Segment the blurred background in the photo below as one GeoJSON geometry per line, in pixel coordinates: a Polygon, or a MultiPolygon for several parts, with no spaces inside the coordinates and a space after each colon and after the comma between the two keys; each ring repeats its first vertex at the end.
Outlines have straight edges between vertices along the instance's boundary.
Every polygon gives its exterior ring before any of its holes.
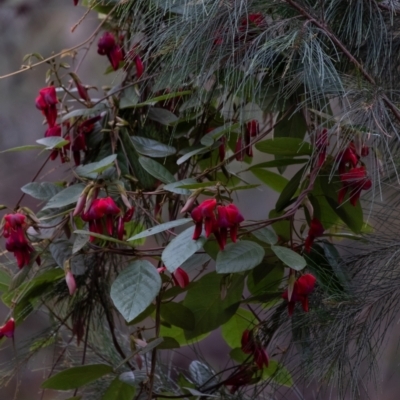
{"type": "MultiPolygon", "coordinates": [[[[3,76],[20,69],[25,55],[29,53],[39,53],[46,58],[52,54],[80,43],[92,34],[99,22],[95,13],[89,14],[72,34],[71,29],[85,13],[85,8],[73,7],[73,0],[0,0],[0,75],[3,76]]],[[[37,139],[42,138],[45,130],[40,112],[35,108],[35,98],[40,88],[46,86],[45,77],[47,66],[45,64],[30,70],[0,80],[0,151],[17,146],[34,144],[37,139]]],[[[48,154],[37,155],[37,151],[0,153],[0,203],[13,208],[22,194],[20,187],[29,182],[46,158],[48,154]]],[[[20,367],[18,391],[16,395],[16,384],[15,380],[0,389],[0,400],[14,399],[19,400],[52,399],[56,396],[48,390],[42,398],[40,384],[49,371],[49,367],[55,358],[50,346],[47,350],[41,352],[41,358],[36,358],[27,365],[20,367]]],[[[380,387],[377,392],[370,392],[370,398],[378,400],[396,400],[400,398],[399,362],[400,358],[397,350],[399,327],[388,336],[387,344],[380,360],[380,375],[377,380],[380,387]]],[[[88,52],[86,60],[79,69],[79,76],[84,84],[95,85],[101,90],[102,84],[111,84],[119,77],[115,74],[103,75],[108,63],[106,57],[97,57],[95,44],[88,52]]],[[[266,218],[269,207],[276,199],[276,194],[264,186],[257,194],[257,203],[264,206],[258,210],[254,205],[254,191],[242,195],[238,200],[238,205],[247,219],[266,218]]],[[[224,366],[230,349],[223,342],[219,332],[215,332],[201,343],[201,352],[198,348],[194,351],[203,353],[212,366],[217,369],[224,366]]],[[[46,325],[48,318],[45,314],[35,313],[30,316],[17,331],[16,340],[18,342],[39,332],[46,325]]],[[[39,175],[39,180],[50,180],[61,174],[67,167],[58,162],[52,163],[39,175]]],[[[194,353],[188,349],[174,353],[173,361],[184,367],[188,365],[194,353]]],[[[0,349],[0,365],[13,358],[14,352],[11,343],[2,341],[0,349]]],[[[27,196],[24,200],[25,205],[35,210],[37,202],[27,196]]],[[[0,303],[0,325],[9,311],[0,303]]],[[[298,398],[294,394],[287,393],[284,398],[298,398]]],[[[313,399],[314,395],[311,390],[305,399],[313,399]]],[[[257,183],[253,177],[247,176],[249,183],[257,183]]],[[[64,60],[73,67],[70,58],[64,60]]],[[[1,250],[5,250],[2,242],[1,250]]]]}

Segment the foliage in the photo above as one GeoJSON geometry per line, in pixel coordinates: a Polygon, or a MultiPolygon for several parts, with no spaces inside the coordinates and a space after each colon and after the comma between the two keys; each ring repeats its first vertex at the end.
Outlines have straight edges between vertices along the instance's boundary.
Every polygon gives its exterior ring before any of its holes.
{"type": "Polygon", "coordinates": [[[72,398],[130,399],[155,398],[266,398],[280,390],[296,390],[300,379],[317,380],[322,391],[332,384],[341,396],[358,396],[363,373],[372,373],[383,335],[393,319],[398,300],[396,259],[386,255],[398,247],[380,239],[390,207],[381,212],[375,194],[396,175],[399,121],[397,79],[397,2],[331,0],[327,2],[254,0],[250,1],[85,0],[80,4],[99,16],[100,25],[84,44],[45,59],[34,52],[23,61],[40,60],[30,66],[49,63],[45,85],[35,102],[47,122],[44,137],[33,144],[3,151],[39,150],[44,163],[63,163],[68,168],[61,181],[35,182],[39,175],[21,188],[23,194],[16,205],[6,205],[2,226],[7,251],[16,261],[0,271],[1,300],[11,310],[0,336],[16,337],[28,315],[45,309],[49,316],[49,330],[17,350],[15,368],[46,347],[53,346],[58,355],[41,388],[71,391],[72,398]],[[228,367],[215,371],[198,353],[187,371],[174,366],[174,379],[159,354],[194,344],[204,350],[202,340],[211,334],[220,335],[230,348],[228,367]],[[92,96],[94,82],[82,83],[78,66],[97,39],[98,57],[111,65],[104,72],[115,75],[115,87],[106,87],[98,99],[92,96]],[[242,192],[249,193],[260,217],[249,221],[239,204],[242,192]],[[268,187],[278,194],[268,207],[257,195],[268,187]],[[344,238],[359,255],[358,261],[345,255],[340,246],[344,238]],[[40,201],[35,211],[23,206],[26,194],[40,201]],[[370,202],[360,201],[366,192],[370,202]],[[360,260],[370,260],[367,269],[360,260]],[[72,68],[64,62],[70,57],[72,68]]]}

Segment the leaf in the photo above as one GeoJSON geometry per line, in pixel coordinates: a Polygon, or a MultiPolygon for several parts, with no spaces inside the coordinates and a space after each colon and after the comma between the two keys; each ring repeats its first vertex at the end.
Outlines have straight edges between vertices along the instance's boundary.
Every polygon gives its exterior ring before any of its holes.
{"type": "Polygon", "coordinates": [[[3,292],[8,290],[10,282],[11,282],[11,276],[5,271],[1,269],[0,270],[0,291],[4,291],[3,292]]]}
{"type": "Polygon", "coordinates": [[[158,233],[163,232],[172,228],[186,224],[192,221],[192,219],[190,218],[182,218],[184,219],[180,219],[172,221],[171,221],[161,224],[155,226],[139,233],[135,235],[128,239],[126,240],[129,241],[135,240],[154,235],[158,233]]]}
{"type": "Polygon", "coordinates": [[[190,257],[195,253],[202,248],[207,239],[202,235],[199,239],[195,240],[192,239],[195,227],[193,226],[182,232],[171,241],[164,250],[161,257],[164,264],[169,272],[173,272],[179,267],[190,257]]]}
{"type": "Polygon", "coordinates": [[[117,376],[111,383],[104,394],[101,400],[131,400],[135,397],[136,388],[123,382],[117,376]]]}
{"type": "Polygon", "coordinates": [[[262,152],[269,154],[291,157],[307,155],[312,155],[312,148],[310,144],[305,142],[301,139],[297,138],[282,137],[273,139],[268,139],[264,141],[259,142],[255,144],[256,149],[262,152]]]}
{"type": "Polygon", "coordinates": [[[209,148],[202,146],[198,146],[200,147],[193,146],[197,148],[195,148],[192,150],[187,152],[178,159],[176,163],[178,164],[176,165],[180,165],[182,164],[193,156],[197,154],[201,154],[205,153],[209,151],[209,148]]]}
{"type": "Polygon", "coordinates": [[[149,158],[141,157],[139,157],[139,162],[140,164],[148,173],[162,182],[166,184],[175,182],[176,180],[172,174],[162,165],[155,161],[149,158]]]}
{"type": "Polygon", "coordinates": [[[193,330],[195,326],[195,318],[191,310],[186,307],[181,303],[170,302],[168,303],[162,303],[160,310],[161,316],[165,321],[174,326],[176,326],[185,330],[193,330]]]}
{"type": "Polygon", "coordinates": [[[72,254],[74,254],[81,250],[85,245],[89,242],[90,236],[85,234],[76,234],[72,249],[72,254]]]}
{"type": "Polygon", "coordinates": [[[269,360],[269,364],[268,367],[263,369],[262,376],[262,380],[270,379],[277,384],[290,387],[293,386],[293,380],[288,370],[275,360],[269,360]]]}
{"type": "Polygon", "coordinates": [[[166,109],[155,107],[150,107],[147,115],[150,120],[158,122],[163,125],[170,125],[177,121],[178,117],[170,111],[166,109]]]}
{"type": "Polygon", "coordinates": [[[278,258],[288,266],[293,269],[297,271],[300,271],[305,268],[306,264],[307,264],[305,258],[300,255],[292,250],[288,248],[280,246],[271,246],[272,251],[275,253],[278,258]]]}
{"type": "Polygon", "coordinates": [[[50,136],[52,137],[41,138],[43,139],[36,140],[36,142],[44,146],[46,150],[58,149],[63,147],[64,146],[69,143],[69,141],[64,139],[64,138],[56,136],[50,136]]]}
{"type": "Polygon", "coordinates": [[[163,186],[164,190],[170,191],[170,192],[183,195],[190,195],[191,191],[187,189],[183,189],[179,187],[186,184],[194,184],[198,182],[194,179],[192,178],[188,178],[183,180],[177,181],[163,186]]]}
{"type": "Polygon", "coordinates": [[[108,156],[101,160],[100,161],[78,166],[75,171],[79,176],[88,177],[90,178],[93,177],[93,174],[97,174],[102,172],[112,166],[117,157],[116,153],[112,155],[108,156]]]}
{"type": "Polygon", "coordinates": [[[256,319],[253,314],[249,311],[239,307],[237,311],[229,321],[222,325],[221,330],[222,336],[227,344],[233,349],[241,346],[241,339],[243,332],[247,329],[252,329],[256,323],[256,319]]]}
{"type": "Polygon", "coordinates": [[[75,229],[74,234],[81,235],[85,235],[90,236],[103,240],[111,242],[122,245],[133,245],[115,238],[114,237],[105,235],[83,230],[76,230],[75,229]]]}
{"type": "Polygon", "coordinates": [[[252,295],[255,296],[261,295],[267,293],[272,293],[277,291],[282,281],[284,273],[284,266],[281,262],[277,263],[273,262],[269,256],[267,256],[268,261],[261,264],[252,270],[247,279],[247,287],[252,295]]]}
{"type": "Polygon", "coordinates": [[[161,323],[160,332],[160,336],[164,338],[169,338],[173,338],[176,342],[169,341],[170,348],[177,348],[185,346],[199,342],[208,336],[210,332],[204,334],[200,334],[189,339],[185,338],[185,330],[175,326],[168,327],[162,324],[161,323]],[[177,347],[171,347],[175,345],[177,347]]]}
{"type": "Polygon", "coordinates": [[[98,114],[102,111],[108,108],[107,104],[103,102],[100,102],[93,107],[91,108],[77,109],[70,112],[66,114],[62,117],[62,122],[64,122],[71,119],[71,118],[82,117],[88,117],[94,114],[98,114]]]}
{"type": "Polygon", "coordinates": [[[36,199],[47,201],[63,189],[61,187],[49,182],[41,182],[43,183],[36,182],[32,182],[23,186],[21,189],[25,194],[27,194],[36,199]]]}
{"type": "Polygon", "coordinates": [[[239,123],[234,123],[230,122],[225,125],[218,127],[214,129],[210,132],[204,135],[201,139],[201,144],[208,147],[212,146],[215,142],[217,140],[225,134],[237,129],[241,127],[239,123]]]}
{"type": "MultiPolygon", "coordinates": [[[[283,220],[283,219],[273,223],[272,226],[273,229],[278,236],[280,238],[285,241],[289,241],[290,239],[290,233],[291,229],[289,220],[283,220]]],[[[278,212],[274,209],[272,209],[269,213],[269,218],[272,219],[280,217],[285,213],[281,212],[278,212]]]]}
{"type": "Polygon", "coordinates": [[[255,168],[256,169],[251,169],[251,172],[259,179],[265,184],[271,188],[279,193],[285,188],[288,183],[287,179],[278,174],[268,170],[255,168]]]}
{"type": "Polygon", "coordinates": [[[74,184],[64,189],[51,198],[42,210],[54,208],[59,208],[76,203],[78,199],[85,187],[85,184],[74,184]]]}
{"type": "MultiPolygon", "coordinates": [[[[193,382],[195,383],[197,387],[202,388],[203,391],[207,391],[207,388],[215,386],[218,382],[218,380],[215,373],[210,367],[203,363],[197,360],[195,360],[190,363],[189,368],[189,372],[193,382]]],[[[203,394],[203,396],[209,396],[204,394],[203,394]]],[[[195,394],[198,395],[200,394],[195,394]]]]}
{"type": "Polygon", "coordinates": [[[235,314],[240,302],[244,286],[244,277],[240,275],[232,275],[229,282],[225,277],[213,272],[205,275],[188,291],[183,303],[186,307],[190,309],[194,315],[196,324],[194,329],[190,331],[185,331],[186,338],[189,339],[196,337],[201,334],[209,332],[214,330],[226,322],[235,314]],[[221,286],[225,286],[226,292],[221,294],[221,286]]]}
{"type": "Polygon", "coordinates": [[[119,104],[119,109],[124,109],[137,106],[138,102],[140,98],[135,88],[131,86],[127,88],[122,92],[119,104]]]}
{"type": "Polygon", "coordinates": [[[159,158],[166,157],[172,155],[176,153],[176,149],[174,147],[170,146],[149,138],[137,136],[132,136],[131,139],[136,150],[140,154],[154,158],[159,158]]]}
{"type": "Polygon", "coordinates": [[[252,269],[261,263],[265,254],[264,250],[261,246],[254,242],[242,240],[236,243],[229,243],[224,250],[219,252],[216,261],[216,271],[221,274],[224,273],[236,273],[252,269]]]}
{"type": "Polygon", "coordinates": [[[1,151],[0,153],[17,152],[19,152],[31,150],[43,149],[43,147],[39,145],[23,145],[25,146],[20,146],[11,148],[6,150],[1,151]]]}
{"type": "MultiPolygon", "coordinates": [[[[306,133],[307,127],[305,119],[303,114],[300,110],[296,112],[288,115],[280,121],[274,129],[274,138],[297,138],[303,140],[306,133]]],[[[286,112],[286,110],[279,114],[278,121],[286,112]]]]}
{"type": "Polygon", "coordinates": [[[111,286],[111,297],[117,309],[125,319],[129,323],[149,306],[157,295],[161,287],[161,279],[155,267],[148,260],[139,260],[132,263],[120,273],[111,286]]]}
{"type": "Polygon", "coordinates": [[[179,186],[179,188],[195,190],[201,188],[207,188],[215,186],[218,182],[219,181],[208,181],[204,182],[198,182],[191,184],[184,184],[179,186]]]}
{"type": "Polygon", "coordinates": [[[41,387],[45,389],[64,390],[69,390],[79,388],[104,376],[113,372],[113,368],[111,366],[104,364],[91,364],[93,365],[88,365],[69,368],[60,372],[46,380],[42,383],[41,387]]]}
{"type": "Polygon", "coordinates": [[[304,175],[305,166],[295,174],[282,191],[276,203],[275,209],[279,212],[286,208],[290,203],[290,201],[297,191],[299,189],[301,180],[304,175]]]}
{"type": "Polygon", "coordinates": [[[363,213],[362,208],[359,201],[355,207],[351,205],[349,201],[346,202],[341,205],[334,199],[330,197],[326,196],[326,199],[328,203],[333,210],[348,227],[355,233],[360,233],[362,229],[363,225],[363,213]]]}
{"type": "Polygon", "coordinates": [[[263,168],[284,167],[289,165],[293,165],[306,163],[310,160],[306,159],[284,158],[261,163],[253,165],[249,167],[250,171],[252,169],[263,168]]]}
{"type": "Polygon", "coordinates": [[[269,244],[272,245],[276,244],[278,241],[278,237],[276,233],[272,230],[269,229],[265,227],[265,228],[258,229],[251,232],[257,239],[261,241],[269,244]]]}

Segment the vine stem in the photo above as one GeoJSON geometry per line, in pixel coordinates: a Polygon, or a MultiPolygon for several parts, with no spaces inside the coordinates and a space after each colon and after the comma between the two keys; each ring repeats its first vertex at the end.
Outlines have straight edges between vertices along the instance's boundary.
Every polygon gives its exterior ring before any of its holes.
{"type": "MultiPolygon", "coordinates": [[[[152,350],[151,361],[150,379],[149,386],[149,395],[148,399],[151,400],[153,397],[153,391],[154,383],[155,371],[157,359],[157,347],[156,347],[152,350]]],[[[161,298],[160,294],[159,294],[156,299],[156,306],[155,327],[155,334],[156,340],[159,336],[160,330],[161,317],[160,316],[161,298]]]]}

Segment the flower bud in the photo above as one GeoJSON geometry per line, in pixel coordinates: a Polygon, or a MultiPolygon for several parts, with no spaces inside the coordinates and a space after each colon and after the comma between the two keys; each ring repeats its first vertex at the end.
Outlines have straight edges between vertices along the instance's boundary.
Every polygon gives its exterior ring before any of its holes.
{"type": "Polygon", "coordinates": [[[67,286],[68,286],[69,292],[71,296],[75,293],[76,289],[77,288],[75,279],[71,271],[69,269],[66,273],[65,278],[67,286]]]}

